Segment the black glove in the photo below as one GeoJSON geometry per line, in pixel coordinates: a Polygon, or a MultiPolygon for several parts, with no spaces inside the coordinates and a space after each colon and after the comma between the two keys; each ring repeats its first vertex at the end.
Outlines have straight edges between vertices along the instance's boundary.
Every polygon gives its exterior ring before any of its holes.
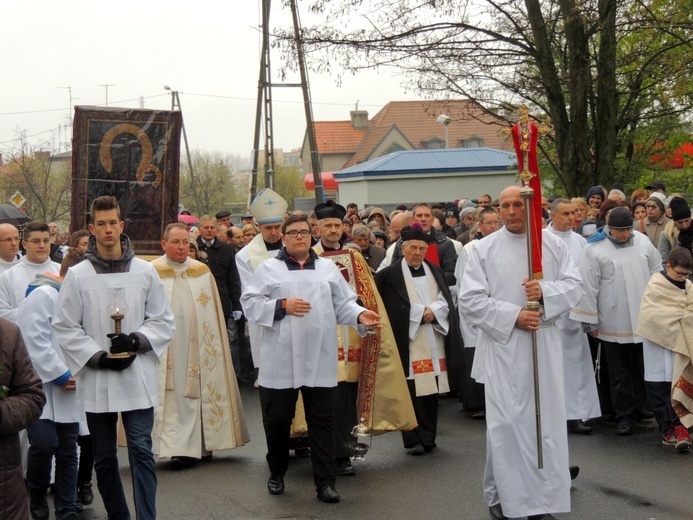
{"type": "Polygon", "coordinates": [[[101,368],[117,371],[122,371],[129,367],[134,361],[137,355],[133,353],[129,357],[125,358],[109,358],[107,354],[103,352],[103,355],[99,358],[98,365],[101,368]]]}
{"type": "Polygon", "coordinates": [[[125,352],[136,352],[139,347],[139,339],[136,334],[132,333],[128,335],[121,333],[119,334],[111,333],[106,336],[111,339],[111,344],[110,353],[115,354],[125,352]]]}

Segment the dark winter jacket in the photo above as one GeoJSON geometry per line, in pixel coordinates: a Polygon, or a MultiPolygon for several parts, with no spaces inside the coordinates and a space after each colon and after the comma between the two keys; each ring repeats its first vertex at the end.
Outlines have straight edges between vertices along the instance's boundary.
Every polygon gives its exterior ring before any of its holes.
{"type": "Polygon", "coordinates": [[[39,418],[46,400],[42,388],[41,381],[32,364],[18,327],[5,319],[0,319],[0,385],[7,388],[7,396],[0,400],[0,519],[29,519],[28,501],[21,461],[21,452],[18,432],[25,429],[39,418]]]}

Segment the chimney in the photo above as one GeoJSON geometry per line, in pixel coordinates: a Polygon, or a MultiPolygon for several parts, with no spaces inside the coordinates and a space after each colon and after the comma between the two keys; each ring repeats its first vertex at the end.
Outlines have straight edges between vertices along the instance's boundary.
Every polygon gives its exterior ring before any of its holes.
{"type": "Polygon", "coordinates": [[[356,130],[363,130],[368,129],[368,112],[361,110],[353,110],[355,111],[350,111],[350,113],[352,128],[356,130]]]}

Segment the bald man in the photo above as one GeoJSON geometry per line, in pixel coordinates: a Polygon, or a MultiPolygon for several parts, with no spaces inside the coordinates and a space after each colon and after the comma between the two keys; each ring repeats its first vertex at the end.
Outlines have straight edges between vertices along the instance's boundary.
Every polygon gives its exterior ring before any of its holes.
{"type": "Polygon", "coordinates": [[[544,232],[542,251],[543,280],[527,280],[528,270],[525,205],[518,186],[511,186],[502,192],[500,198],[500,215],[505,227],[483,239],[471,250],[460,287],[459,306],[465,318],[479,329],[476,356],[472,376],[486,386],[487,456],[484,483],[484,493],[491,517],[495,519],[525,517],[531,520],[553,519],[552,512],[570,512],[570,485],[562,352],[556,321],[561,315],[577,305],[584,292],[582,280],[565,244],[555,236],[544,232]],[[532,337],[534,333],[537,339],[542,420],[543,469],[539,470],[537,464],[532,337]],[[540,310],[526,309],[527,301],[540,301],[540,310]]]}
{"type": "Polygon", "coordinates": [[[21,255],[19,252],[19,232],[16,227],[8,223],[0,224],[0,274],[9,269],[20,261],[21,255]]]}

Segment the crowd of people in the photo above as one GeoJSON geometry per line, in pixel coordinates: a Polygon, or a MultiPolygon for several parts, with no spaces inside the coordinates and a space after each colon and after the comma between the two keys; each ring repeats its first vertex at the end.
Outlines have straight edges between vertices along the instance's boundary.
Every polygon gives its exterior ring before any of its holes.
{"type": "Polygon", "coordinates": [[[525,201],[517,185],[506,188],[495,199],[488,194],[447,203],[399,204],[393,211],[327,201],[308,214],[288,210],[288,203],[272,190],[263,190],[236,224],[228,211],[168,224],[161,238],[162,256],[149,262],[135,256],[116,198],[100,197],[92,202],[89,227],[66,236],[55,223],[31,222],[20,229],[0,223],[0,410],[0,450],[8,455],[0,472],[0,487],[13,490],[0,501],[3,518],[49,519],[48,490],[53,487],[56,519],[73,519],[93,501],[92,472],[109,518],[131,518],[118,467],[117,446],[127,444],[137,519],[156,518],[156,457],[168,458],[171,471],[193,468],[217,451],[242,447],[250,438],[238,384],[252,385],[259,391],[269,470],[268,493],[282,495],[291,451],[310,456],[317,498],[328,503],[340,502],[336,478],[355,475],[352,458],[359,453],[352,431],[357,424],[369,432],[400,431],[406,454],[422,457],[436,448],[438,400],[441,395],[458,398],[471,417],[487,421],[487,449],[483,491],[491,518],[549,519],[570,509],[570,483],[579,469],[568,462],[568,434],[590,434],[594,420],[613,421],[617,436],[634,435],[637,421],[656,419],[663,444],[681,452],[690,450],[693,403],[692,331],[693,229],[688,201],[657,183],[626,196],[622,187],[591,187],[584,198],[542,197],[542,277],[528,279],[525,201]],[[540,403],[540,431],[536,424],[536,403],[540,403]]]}

